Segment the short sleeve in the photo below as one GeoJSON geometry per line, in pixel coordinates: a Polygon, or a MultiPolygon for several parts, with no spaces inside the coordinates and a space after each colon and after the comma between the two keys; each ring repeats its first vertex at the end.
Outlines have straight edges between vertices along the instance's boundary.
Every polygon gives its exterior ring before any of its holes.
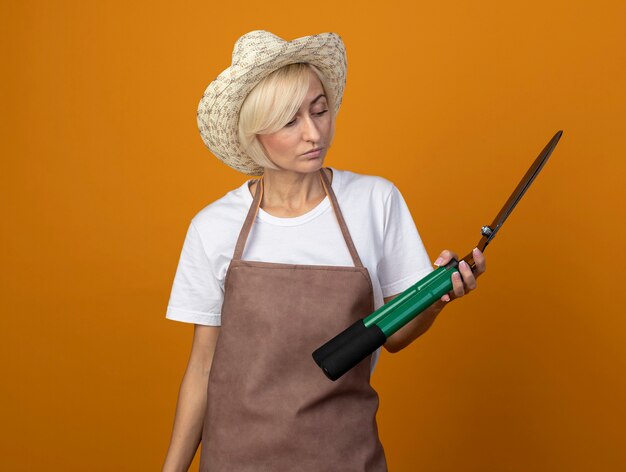
{"type": "Polygon", "coordinates": [[[181,253],[173,283],[166,314],[167,319],[203,325],[216,326],[221,326],[221,310],[223,299],[223,289],[210,262],[202,242],[201,236],[192,220],[188,229],[181,253]]]}
{"type": "Polygon", "coordinates": [[[408,208],[399,190],[394,185],[385,202],[384,210],[383,247],[383,256],[377,269],[383,297],[387,297],[401,293],[433,270],[430,260],[408,208]]]}

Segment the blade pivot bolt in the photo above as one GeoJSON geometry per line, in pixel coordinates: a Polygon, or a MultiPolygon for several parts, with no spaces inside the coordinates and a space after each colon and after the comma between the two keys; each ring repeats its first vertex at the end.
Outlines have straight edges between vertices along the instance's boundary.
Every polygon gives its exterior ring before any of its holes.
{"type": "Polygon", "coordinates": [[[493,232],[492,228],[488,226],[483,226],[481,229],[481,234],[486,237],[489,237],[493,232]]]}

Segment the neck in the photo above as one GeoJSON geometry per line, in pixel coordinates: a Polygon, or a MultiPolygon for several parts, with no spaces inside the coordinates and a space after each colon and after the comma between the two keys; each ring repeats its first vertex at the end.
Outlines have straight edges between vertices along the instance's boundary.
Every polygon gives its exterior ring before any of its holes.
{"type": "Polygon", "coordinates": [[[266,211],[277,216],[293,217],[305,213],[318,204],[326,195],[320,177],[319,171],[308,173],[302,173],[280,170],[265,169],[264,176],[264,189],[261,207],[266,211]]]}

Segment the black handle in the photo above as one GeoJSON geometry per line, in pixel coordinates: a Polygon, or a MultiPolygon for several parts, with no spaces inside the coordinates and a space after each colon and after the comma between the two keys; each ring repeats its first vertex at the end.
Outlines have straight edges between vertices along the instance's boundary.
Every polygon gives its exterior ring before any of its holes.
{"type": "Polygon", "coordinates": [[[312,355],[317,365],[321,367],[322,361],[330,354],[342,346],[350,342],[353,338],[357,338],[360,334],[366,330],[365,326],[362,319],[360,319],[320,347],[314,351],[312,355]]]}
{"type": "Polygon", "coordinates": [[[385,343],[387,338],[380,328],[374,324],[368,328],[364,328],[361,332],[358,337],[354,337],[328,354],[322,360],[319,365],[328,378],[334,381],[341,377],[345,373],[371,354],[385,343]]]}

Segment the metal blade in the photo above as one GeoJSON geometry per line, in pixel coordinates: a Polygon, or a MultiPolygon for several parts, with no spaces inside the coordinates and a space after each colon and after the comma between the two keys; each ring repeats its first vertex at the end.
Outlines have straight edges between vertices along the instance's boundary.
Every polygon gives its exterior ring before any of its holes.
{"type": "Polygon", "coordinates": [[[563,131],[560,129],[548,143],[530,167],[490,226],[483,226],[481,231],[483,236],[477,246],[482,252],[495,236],[503,224],[543,167],[552,153],[562,135],[563,131]]]}

